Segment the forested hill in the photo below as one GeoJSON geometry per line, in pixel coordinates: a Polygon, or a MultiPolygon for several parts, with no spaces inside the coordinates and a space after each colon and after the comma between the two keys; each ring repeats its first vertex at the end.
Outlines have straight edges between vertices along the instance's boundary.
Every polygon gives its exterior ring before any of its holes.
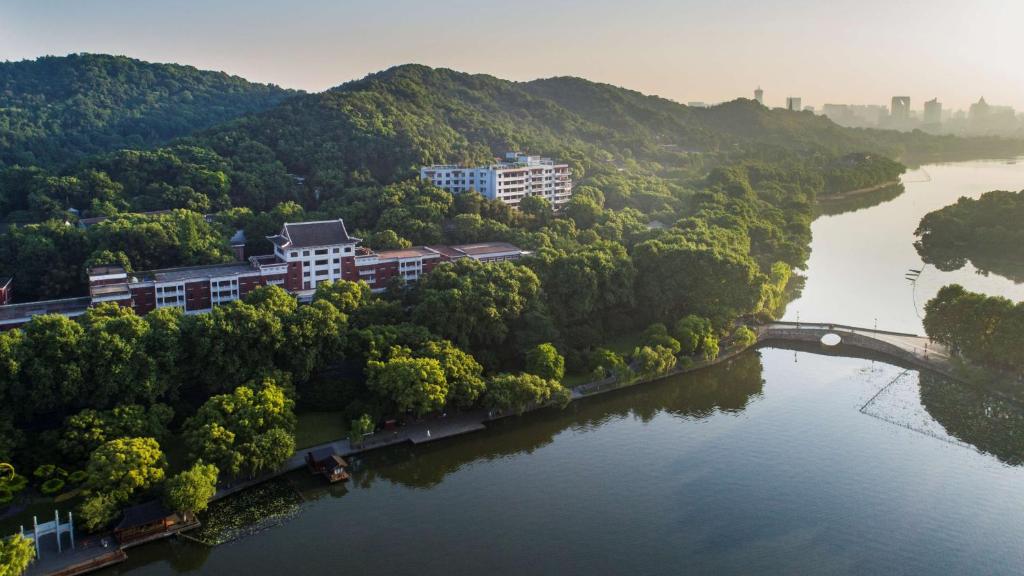
{"type": "Polygon", "coordinates": [[[838,156],[856,152],[876,152],[894,158],[910,152],[914,155],[987,156],[1009,149],[1024,150],[1024,144],[992,139],[957,139],[875,130],[846,129],[812,113],[772,110],[745,99],[706,109],[692,108],[658,97],[577,78],[557,78],[518,83],[476,74],[404,64],[320,93],[295,97],[272,109],[211,129],[196,140],[229,158],[244,155],[240,150],[254,142],[270,148],[290,172],[331,184],[388,183],[411,176],[419,165],[437,162],[461,163],[488,160],[505,149],[530,150],[569,160],[578,176],[606,168],[639,168],[649,172],[668,169],[708,168],[718,161],[751,158],[838,156]]]}
{"type": "Polygon", "coordinates": [[[32,61],[0,62],[0,167],[13,164],[48,166],[63,165],[89,155],[125,148],[151,147],[234,118],[245,113],[269,108],[293,93],[272,85],[257,84],[220,72],[202,71],[190,66],[149,63],[121,56],[80,54],[61,57],[44,57],[32,61]]]}

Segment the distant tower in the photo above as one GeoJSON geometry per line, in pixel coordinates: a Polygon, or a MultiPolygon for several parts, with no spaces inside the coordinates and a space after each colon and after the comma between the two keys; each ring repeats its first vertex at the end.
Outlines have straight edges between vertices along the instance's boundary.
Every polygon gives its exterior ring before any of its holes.
{"type": "Polygon", "coordinates": [[[764,93],[760,86],[754,91],[754,98],[759,104],[764,105],[764,93]]]}
{"type": "Polygon", "coordinates": [[[924,115],[923,120],[925,125],[936,125],[941,124],[942,118],[942,104],[935,98],[924,103],[924,115]]]}
{"type": "Polygon", "coordinates": [[[802,99],[799,97],[787,97],[786,102],[786,109],[792,111],[796,111],[798,112],[803,110],[802,105],[802,99]]]}
{"type": "Polygon", "coordinates": [[[891,103],[891,117],[894,121],[901,122],[907,122],[910,118],[910,111],[911,99],[907,96],[893,96],[891,103]]]}

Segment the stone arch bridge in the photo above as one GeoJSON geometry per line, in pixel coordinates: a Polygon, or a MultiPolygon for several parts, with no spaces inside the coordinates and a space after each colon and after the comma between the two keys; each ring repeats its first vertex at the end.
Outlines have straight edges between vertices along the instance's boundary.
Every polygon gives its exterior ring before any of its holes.
{"type": "Polygon", "coordinates": [[[759,343],[784,342],[820,343],[823,337],[832,333],[840,337],[841,344],[881,354],[906,362],[913,366],[937,371],[948,375],[952,372],[951,356],[948,349],[924,336],[837,324],[793,322],[776,321],[772,323],[751,327],[756,331],[759,343]]]}

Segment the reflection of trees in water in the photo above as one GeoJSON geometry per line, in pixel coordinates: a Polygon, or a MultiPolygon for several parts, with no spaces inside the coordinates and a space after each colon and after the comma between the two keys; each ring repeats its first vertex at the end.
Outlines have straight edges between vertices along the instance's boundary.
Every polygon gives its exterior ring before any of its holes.
{"type": "Polygon", "coordinates": [[[551,408],[489,424],[489,430],[439,442],[418,446],[403,445],[369,453],[354,462],[353,486],[368,488],[377,480],[384,480],[415,488],[429,488],[442,482],[446,476],[468,465],[532,452],[551,443],[556,435],[564,431],[594,429],[609,421],[632,416],[647,422],[662,412],[690,418],[706,418],[717,412],[736,412],[742,410],[763,391],[762,365],[759,354],[751,351],[719,366],[649,384],[645,384],[572,403],[564,409],[551,408]]]}
{"type": "Polygon", "coordinates": [[[1017,403],[931,373],[922,373],[920,379],[920,399],[927,412],[944,427],[947,433],[1008,464],[1018,466],[1024,463],[1024,408],[1017,403]]]}
{"type": "Polygon", "coordinates": [[[944,248],[929,247],[925,248],[921,242],[917,242],[914,247],[925,263],[933,265],[938,269],[944,272],[953,272],[961,269],[969,262],[977,269],[978,273],[984,275],[995,274],[1018,284],[1024,283],[1024,262],[1006,259],[1005,249],[995,254],[979,248],[962,247],[944,248]]]}
{"type": "Polygon", "coordinates": [[[859,211],[877,206],[893,200],[901,195],[905,190],[903,184],[898,184],[870,192],[835,197],[821,196],[815,210],[819,216],[830,216],[859,211]]]}

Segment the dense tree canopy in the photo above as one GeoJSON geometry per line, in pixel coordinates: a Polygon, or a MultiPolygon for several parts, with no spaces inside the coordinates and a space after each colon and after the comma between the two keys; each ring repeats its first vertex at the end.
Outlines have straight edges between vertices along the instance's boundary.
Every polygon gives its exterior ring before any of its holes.
{"type": "Polygon", "coordinates": [[[287,391],[270,377],[236,388],[232,393],[213,396],[185,424],[185,441],[192,457],[216,465],[221,472],[234,476],[244,473],[251,476],[278,466],[294,452],[294,403],[287,391]]]}
{"type": "Polygon", "coordinates": [[[75,160],[85,155],[128,147],[146,147],[178,137],[249,112],[270,107],[288,96],[289,92],[273,86],[255,84],[223,73],[202,71],[189,66],[148,63],[120,56],[79,54],[63,57],[45,57],[30,61],[0,63],[0,134],[0,166],[16,164],[60,164],[75,160]]]}
{"type": "Polygon", "coordinates": [[[925,262],[947,271],[961,268],[969,261],[980,270],[993,272],[1018,281],[1024,280],[1024,211],[1024,190],[1017,192],[995,191],[984,194],[976,200],[962,197],[954,204],[925,215],[915,233],[919,238],[915,245],[925,262]]]}

